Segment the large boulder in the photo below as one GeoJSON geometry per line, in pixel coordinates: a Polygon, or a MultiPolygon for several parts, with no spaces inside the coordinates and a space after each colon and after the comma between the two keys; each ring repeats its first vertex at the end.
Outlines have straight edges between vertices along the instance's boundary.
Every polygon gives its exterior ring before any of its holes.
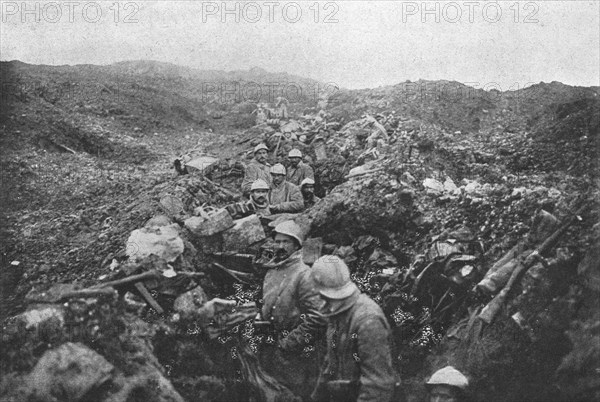
{"type": "Polygon", "coordinates": [[[168,262],[173,262],[184,252],[184,243],[179,232],[179,227],[176,223],[171,225],[158,227],[147,227],[140,229],[134,230],[131,234],[127,242],[126,252],[130,259],[134,261],[139,261],[152,254],[162,258],[168,262]]]}
{"type": "Polygon", "coordinates": [[[260,220],[257,215],[249,215],[251,216],[234,221],[234,226],[224,232],[223,231],[224,249],[230,251],[241,251],[254,244],[266,238],[264,230],[260,220]]]}
{"type": "Polygon", "coordinates": [[[114,368],[105,358],[82,344],[78,343],[66,343],[57,348],[46,352],[39,360],[33,369],[24,379],[23,385],[15,390],[13,397],[17,400],[29,400],[53,402],[58,401],[85,401],[91,390],[98,387],[111,378],[114,368]]]}

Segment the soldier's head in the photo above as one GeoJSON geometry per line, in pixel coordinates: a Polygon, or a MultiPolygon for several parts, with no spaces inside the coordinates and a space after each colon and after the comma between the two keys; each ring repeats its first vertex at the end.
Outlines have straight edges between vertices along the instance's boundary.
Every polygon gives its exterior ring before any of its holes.
{"type": "Polygon", "coordinates": [[[302,153],[300,150],[296,149],[292,149],[288,154],[288,158],[292,167],[296,168],[298,166],[302,159],[302,153]]]}
{"type": "Polygon", "coordinates": [[[304,198],[309,198],[313,196],[314,194],[314,186],[315,182],[313,179],[309,178],[305,178],[301,183],[300,189],[304,198]]]}
{"type": "Polygon", "coordinates": [[[429,402],[460,402],[464,400],[465,395],[465,391],[468,386],[468,380],[462,373],[451,366],[447,366],[435,372],[425,384],[429,393],[429,402]]]}
{"type": "Polygon", "coordinates": [[[250,195],[253,201],[257,204],[261,205],[265,204],[268,200],[269,185],[265,181],[261,179],[257,179],[257,180],[253,182],[251,186],[250,195]]]}
{"type": "Polygon", "coordinates": [[[265,164],[267,161],[268,152],[268,148],[264,143],[263,145],[262,143],[257,145],[254,149],[254,156],[257,161],[262,164],[265,164]]]}
{"type": "Polygon", "coordinates": [[[276,164],[270,168],[270,172],[272,179],[274,185],[277,186],[281,185],[285,180],[286,175],[286,171],[285,167],[281,164],[276,164]]]}
{"type": "Polygon", "coordinates": [[[351,279],[349,269],[343,260],[336,256],[330,255],[326,255],[319,258],[313,265],[311,271],[311,276],[320,295],[325,300],[324,315],[334,315],[340,312],[340,307],[346,304],[346,300],[361,292],[351,279]]]}
{"type": "Polygon", "coordinates": [[[276,226],[273,233],[274,233],[275,253],[276,260],[281,261],[286,259],[302,247],[303,239],[303,232],[299,225],[290,220],[281,223],[276,226]]]}

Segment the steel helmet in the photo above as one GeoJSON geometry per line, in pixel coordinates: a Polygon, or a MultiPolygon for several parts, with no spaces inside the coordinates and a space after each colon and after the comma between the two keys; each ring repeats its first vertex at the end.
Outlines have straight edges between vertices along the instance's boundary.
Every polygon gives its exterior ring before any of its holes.
{"type": "Polygon", "coordinates": [[[258,179],[254,181],[251,186],[251,191],[258,190],[269,190],[270,188],[268,184],[262,179],[258,179]]]}
{"type": "Polygon", "coordinates": [[[291,158],[293,157],[302,158],[302,152],[300,150],[296,149],[293,149],[288,153],[288,157],[291,158]]]}
{"type": "Polygon", "coordinates": [[[447,366],[437,371],[436,371],[426,383],[426,385],[430,386],[437,385],[446,385],[456,387],[463,390],[468,386],[468,379],[458,370],[451,366],[447,366]]]}
{"type": "Polygon", "coordinates": [[[337,256],[327,255],[318,259],[313,265],[311,271],[311,275],[315,283],[320,294],[330,299],[344,299],[350,296],[359,289],[351,279],[349,269],[343,260],[337,256]]]}
{"type": "Polygon", "coordinates": [[[287,175],[286,174],[286,170],[284,166],[281,164],[280,163],[273,165],[270,169],[270,173],[273,174],[287,175]]]}
{"type": "Polygon", "coordinates": [[[287,235],[297,240],[301,247],[303,243],[303,232],[299,225],[290,219],[289,221],[285,221],[277,225],[274,230],[274,233],[277,233],[287,235]]]}
{"type": "Polygon", "coordinates": [[[266,150],[268,152],[269,149],[268,148],[265,144],[261,143],[261,144],[256,145],[254,149],[254,153],[255,153],[262,149],[266,150]]]}
{"type": "Polygon", "coordinates": [[[315,181],[313,179],[309,178],[305,178],[301,183],[300,187],[303,187],[305,185],[314,185],[315,183],[315,181]]]}

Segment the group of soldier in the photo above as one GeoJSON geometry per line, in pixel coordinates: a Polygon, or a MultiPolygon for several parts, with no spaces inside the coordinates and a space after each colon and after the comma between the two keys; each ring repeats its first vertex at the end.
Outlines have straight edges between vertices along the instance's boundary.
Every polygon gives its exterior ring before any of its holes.
{"type": "Polygon", "coordinates": [[[242,192],[249,200],[251,206],[250,210],[262,216],[284,213],[297,213],[315,204],[320,199],[314,195],[314,171],[310,166],[302,161],[303,156],[300,150],[294,148],[288,153],[289,164],[288,168],[279,163],[272,166],[267,162],[268,148],[265,144],[259,144],[254,149],[254,156],[246,168],[245,174],[242,184],[242,192]]]}
{"type": "MultiPolygon", "coordinates": [[[[392,364],[391,329],[382,309],[352,281],[348,267],[341,258],[331,255],[322,256],[310,267],[304,263],[302,250],[304,239],[303,229],[291,219],[278,224],[273,231],[274,263],[266,273],[263,284],[262,307],[257,322],[268,322],[277,332],[277,348],[261,356],[261,362],[270,374],[305,400],[322,401],[385,401],[398,400],[398,382],[392,364]]],[[[268,147],[260,143],[254,149],[254,158],[247,168],[241,189],[252,204],[253,213],[264,215],[298,212],[318,201],[314,194],[314,174],[312,168],[302,161],[302,153],[296,149],[291,150],[288,156],[290,164],[287,170],[281,163],[271,166],[267,163],[268,147]]],[[[464,375],[452,367],[446,367],[433,375],[427,383],[431,402],[458,402],[468,382],[464,375]]]]}

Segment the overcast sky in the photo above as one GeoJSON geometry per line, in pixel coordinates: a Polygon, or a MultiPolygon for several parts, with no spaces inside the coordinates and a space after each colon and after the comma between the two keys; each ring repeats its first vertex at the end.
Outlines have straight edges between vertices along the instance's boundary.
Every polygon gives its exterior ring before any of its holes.
{"type": "Polygon", "coordinates": [[[170,62],[201,69],[238,70],[260,67],[273,72],[286,72],[337,84],[349,88],[373,87],[422,78],[455,80],[484,88],[515,89],[532,83],[558,81],[568,84],[585,86],[600,85],[600,3],[596,1],[457,1],[453,2],[391,1],[340,1],[326,2],[304,1],[211,2],[195,1],[141,1],[121,2],[117,8],[114,1],[59,1],[53,2],[17,1],[1,1],[1,32],[0,57],[2,61],[16,60],[34,64],[109,64],[117,61],[146,59],[170,62]]]}

